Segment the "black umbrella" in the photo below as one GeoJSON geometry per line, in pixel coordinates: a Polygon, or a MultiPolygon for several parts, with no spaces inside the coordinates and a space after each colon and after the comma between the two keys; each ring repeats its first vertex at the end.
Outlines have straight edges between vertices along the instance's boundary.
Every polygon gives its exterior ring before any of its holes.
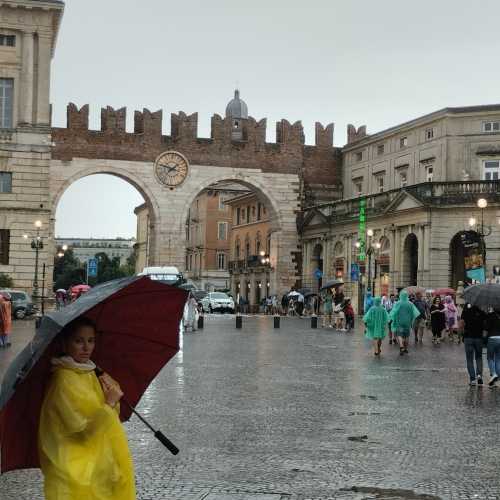
{"type": "Polygon", "coordinates": [[[307,296],[313,293],[311,288],[302,288],[298,290],[299,293],[305,296],[307,296]]]}
{"type": "Polygon", "coordinates": [[[327,281],[321,288],[321,290],[338,287],[345,284],[344,283],[344,282],[340,280],[335,279],[333,280],[327,281]]]}
{"type": "Polygon", "coordinates": [[[500,284],[488,283],[483,284],[473,285],[466,288],[464,292],[464,298],[465,302],[483,309],[487,309],[488,307],[492,307],[495,309],[500,309],[500,284]]]}

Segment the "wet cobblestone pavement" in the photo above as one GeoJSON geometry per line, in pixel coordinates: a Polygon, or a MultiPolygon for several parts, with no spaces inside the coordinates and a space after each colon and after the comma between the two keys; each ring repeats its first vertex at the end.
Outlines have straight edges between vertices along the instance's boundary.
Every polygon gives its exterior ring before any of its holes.
{"type": "MultiPolygon", "coordinates": [[[[391,500],[500,499],[500,485],[498,452],[500,389],[468,387],[462,346],[445,343],[433,348],[428,337],[423,346],[411,346],[409,356],[400,357],[398,348],[384,343],[382,357],[376,358],[360,332],[353,334],[309,328],[309,320],[283,318],[280,330],[273,330],[271,317],[244,318],[243,330],[235,330],[233,316],[207,316],[203,333],[185,333],[182,351],[167,365],[145,395],[139,407],[182,450],[178,456],[171,456],[134,417],[126,425],[135,464],[139,499],[208,500],[391,500]]],[[[4,474],[0,479],[0,499],[41,500],[41,479],[37,470],[4,474]]],[[[0,377],[10,359],[29,338],[32,322],[16,322],[12,349],[0,351],[0,377]]]]}

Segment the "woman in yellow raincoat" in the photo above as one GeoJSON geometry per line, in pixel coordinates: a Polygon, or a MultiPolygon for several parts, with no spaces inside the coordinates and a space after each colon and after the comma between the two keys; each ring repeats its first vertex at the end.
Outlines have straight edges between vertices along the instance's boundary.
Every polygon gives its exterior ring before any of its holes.
{"type": "Polygon", "coordinates": [[[107,374],[97,377],[95,371],[96,366],[90,359],[96,340],[95,325],[90,321],[80,317],[67,327],[62,336],[63,356],[52,359],[53,370],[41,411],[38,443],[41,468],[44,476],[44,491],[47,500],[132,500],[136,499],[133,467],[126,436],[119,418],[119,401],[123,394],[118,384],[107,374]]]}

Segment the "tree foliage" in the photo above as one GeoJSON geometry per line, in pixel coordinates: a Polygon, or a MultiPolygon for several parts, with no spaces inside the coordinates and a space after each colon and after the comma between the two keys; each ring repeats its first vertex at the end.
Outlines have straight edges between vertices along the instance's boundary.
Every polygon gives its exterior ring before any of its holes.
{"type": "Polygon", "coordinates": [[[12,288],[14,285],[13,280],[9,275],[4,273],[0,273],[0,288],[12,288]]]}
{"type": "MultiPolygon", "coordinates": [[[[54,274],[54,289],[62,288],[67,289],[74,285],[86,283],[86,262],[82,263],[74,257],[73,250],[70,248],[65,252],[64,257],[55,257],[54,274]]],[[[119,257],[110,258],[105,252],[99,252],[94,255],[98,262],[98,272],[97,277],[90,277],[88,281],[89,285],[94,286],[101,283],[135,274],[135,252],[128,258],[125,264],[121,266],[119,257]]]]}

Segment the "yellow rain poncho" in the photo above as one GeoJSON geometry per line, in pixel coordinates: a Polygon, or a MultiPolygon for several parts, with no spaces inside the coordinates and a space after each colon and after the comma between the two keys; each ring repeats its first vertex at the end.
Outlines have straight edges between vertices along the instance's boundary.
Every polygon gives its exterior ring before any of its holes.
{"type": "Polygon", "coordinates": [[[132,500],[136,499],[133,467],[126,436],[117,411],[105,403],[104,396],[99,380],[93,370],[82,369],[75,363],[58,363],[53,372],[41,411],[39,433],[39,452],[41,468],[44,475],[45,499],[50,500],[132,500]]]}

